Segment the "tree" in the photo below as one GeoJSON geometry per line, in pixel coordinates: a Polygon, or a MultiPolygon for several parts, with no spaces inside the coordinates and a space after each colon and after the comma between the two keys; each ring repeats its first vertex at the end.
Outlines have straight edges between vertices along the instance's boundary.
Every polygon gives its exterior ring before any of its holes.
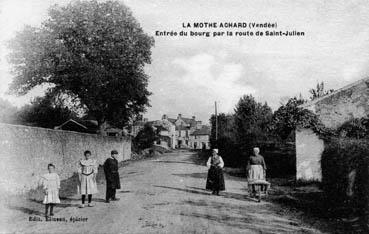
{"type": "Polygon", "coordinates": [[[268,103],[263,104],[255,101],[254,97],[251,95],[246,95],[241,98],[236,106],[235,111],[235,123],[237,134],[238,140],[241,145],[241,147],[244,151],[248,151],[260,141],[264,141],[268,139],[269,126],[271,122],[273,113],[271,109],[267,104],[268,103]]]}
{"type": "Polygon", "coordinates": [[[335,90],[331,89],[329,90],[325,90],[324,86],[324,82],[318,83],[320,82],[318,82],[315,89],[314,88],[309,90],[310,94],[311,94],[310,99],[312,100],[322,97],[331,93],[335,90]]]}
{"type": "Polygon", "coordinates": [[[291,134],[298,127],[302,127],[311,128],[314,130],[321,132],[326,131],[323,125],[316,115],[309,110],[303,108],[299,106],[305,102],[303,99],[297,98],[295,97],[288,100],[286,104],[281,106],[278,110],[274,112],[273,117],[273,129],[277,135],[278,135],[283,139],[287,139],[291,134]]]}
{"type": "Polygon", "coordinates": [[[158,140],[158,136],[156,132],[153,128],[151,124],[147,123],[146,123],[141,131],[140,130],[135,138],[134,137],[133,143],[136,149],[141,150],[145,149],[150,148],[153,146],[155,141],[158,140]]]}
{"type": "Polygon", "coordinates": [[[106,122],[122,128],[132,116],[144,111],[149,105],[148,97],[151,93],[147,90],[148,78],[144,71],[144,65],[151,63],[151,48],[154,43],[153,38],[144,33],[141,27],[130,11],[124,4],[117,1],[100,2],[96,1],[77,1],[64,6],[55,5],[49,9],[49,18],[42,23],[41,27],[36,28],[28,26],[22,31],[17,33],[15,38],[10,43],[11,53],[8,61],[13,64],[15,77],[10,87],[10,91],[19,95],[25,94],[34,87],[44,84],[50,85],[47,94],[61,94],[68,95],[80,103],[80,108],[85,108],[88,115],[95,117],[101,127],[106,122]]]}
{"type": "Polygon", "coordinates": [[[53,128],[57,126],[70,119],[78,119],[77,114],[72,111],[67,107],[60,104],[59,102],[55,101],[53,96],[47,95],[44,97],[38,97],[33,100],[30,105],[26,105],[21,108],[17,115],[18,122],[22,124],[35,126],[40,127],[49,128],[53,128]]]}
{"type": "Polygon", "coordinates": [[[216,136],[216,128],[218,131],[218,139],[228,138],[236,142],[235,131],[234,115],[230,114],[219,113],[217,117],[218,123],[217,128],[216,125],[216,119],[215,115],[212,115],[210,119],[211,127],[211,131],[210,142],[213,147],[217,147],[216,136]]]}

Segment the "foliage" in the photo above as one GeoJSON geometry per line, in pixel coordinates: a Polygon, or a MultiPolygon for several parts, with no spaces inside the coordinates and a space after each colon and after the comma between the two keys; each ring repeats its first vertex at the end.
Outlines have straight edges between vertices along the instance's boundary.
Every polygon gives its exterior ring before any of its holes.
{"type": "Polygon", "coordinates": [[[286,104],[281,106],[278,110],[274,112],[273,117],[273,124],[272,124],[274,132],[279,135],[283,139],[287,139],[296,128],[311,128],[315,132],[320,135],[329,135],[332,131],[324,126],[316,115],[312,112],[299,106],[304,103],[304,100],[295,97],[288,100],[286,104]]]}
{"type": "Polygon", "coordinates": [[[348,200],[350,200],[350,205],[368,208],[369,184],[368,166],[369,160],[369,140],[362,140],[343,138],[331,138],[330,140],[325,142],[325,148],[322,155],[322,159],[321,163],[322,167],[322,178],[323,188],[330,199],[332,207],[343,207],[348,200]],[[348,192],[348,184],[349,173],[354,170],[356,171],[356,177],[353,189],[353,197],[348,192]]]}
{"type": "Polygon", "coordinates": [[[23,31],[18,32],[10,44],[11,53],[8,60],[13,65],[15,77],[10,87],[11,92],[21,95],[25,94],[30,90],[38,85],[45,84],[49,86],[48,94],[57,93],[65,93],[78,100],[90,116],[94,116],[101,126],[105,121],[118,127],[124,126],[132,116],[144,111],[149,104],[148,97],[151,93],[147,90],[148,78],[144,71],[144,65],[151,63],[151,48],[154,43],[153,38],[144,33],[141,27],[128,8],[122,3],[115,1],[100,2],[96,1],[77,1],[64,6],[55,5],[49,9],[49,18],[43,22],[41,27],[25,27],[23,31]]]}
{"type": "Polygon", "coordinates": [[[310,94],[311,94],[310,99],[311,100],[312,100],[322,97],[331,93],[335,90],[331,89],[329,90],[325,90],[324,86],[324,82],[320,82],[322,83],[317,83],[317,85],[315,89],[314,88],[309,90],[310,94]]]}
{"type": "Polygon", "coordinates": [[[17,119],[18,123],[27,125],[31,124],[33,126],[48,128],[53,128],[57,126],[70,119],[78,119],[77,114],[72,111],[67,107],[62,105],[56,101],[54,97],[48,95],[44,97],[38,97],[33,100],[30,105],[23,106],[17,114],[17,119]]]}
{"type": "Polygon", "coordinates": [[[236,133],[239,143],[241,147],[244,151],[248,151],[260,141],[264,141],[268,139],[269,128],[273,113],[270,107],[266,103],[264,104],[255,101],[254,97],[250,95],[244,95],[239,101],[236,106],[235,111],[235,121],[236,133]]]}
{"type": "Polygon", "coordinates": [[[133,140],[134,150],[136,151],[140,151],[149,148],[153,147],[155,141],[159,139],[158,136],[157,132],[153,129],[152,125],[148,123],[147,122],[144,126],[144,127],[137,135],[133,140]]]}
{"type": "MultiPolygon", "coordinates": [[[[234,119],[234,115],[230,114],[219,113],[217,117],[218,124],[217,125],[217,129],[218,139],[223,138],[228,138],[234,140],[232,141],[236,141],[236,136],[234,119]]],[[[216,119],[215,115],[212,115],[210,119],[211,129],[210,143],[215,149],[216,145],[216,119]]]]}
{"type": "Polygon", "coordinates": [[[346,122],[340,127],[337,129],[339,135],[343,137],[356,138],[356,139],[369,138],[369,118],[367,115],[366,117],[353,119],[346,122]]]}

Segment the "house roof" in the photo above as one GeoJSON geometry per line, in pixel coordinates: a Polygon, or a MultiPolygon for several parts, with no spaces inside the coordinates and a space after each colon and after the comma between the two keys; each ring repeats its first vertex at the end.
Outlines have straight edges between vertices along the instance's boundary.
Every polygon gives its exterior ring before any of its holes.
{"type": "Polygon", "coordinates": [[[75,131],[82,132],[92,133],[96,133],[98,129],[98,126],[97,121],[91,120],[81,120],[77,121],[72,119],[70,119],[58,126],[54,127],[54,129],[58,129],[75,131]]]}
{"type": "Polygon", "coordinates": [[[180,126],[176,126],[175,129],[176,130],[188,130],[191,128],[189,126],[179,125],[180,126]]]}
{"type": "Polygon", "coordinates": [[[337,94],[341,92],[351,88],[361,83],[365,82],[369,82],[369,77],[366,77],[366,78],[358,80],[358,81],[352,83],[345,86],[341,88],[336,90],[329,94],[313,100],[300,105],[299,107],[305,108],[316,104],[317,103],[321,101],[337,94]]]}
{"type": "Polygon", "coordinates": [[[174,124],[175,123],[177,119],[169,118],[167,118],[170,122],[174,124]]]}
{"type": "Polygon", "coordinates": [[[194,131],[191,135],[209,135],[211,134],[210,127],[206,126],[201,127],[203,128],[194,131]]]}
{"type": "Polygon", "coordinates": [[[68,124],[69,124],[71,123],[76,125],[84,129],[88,129],[86,126],[80,123],[79,123],[76,121],[72,119],[70,119],[68,120],[62,124],[58,126],[54,127],[57,129],[61,129],[68,124]]]}

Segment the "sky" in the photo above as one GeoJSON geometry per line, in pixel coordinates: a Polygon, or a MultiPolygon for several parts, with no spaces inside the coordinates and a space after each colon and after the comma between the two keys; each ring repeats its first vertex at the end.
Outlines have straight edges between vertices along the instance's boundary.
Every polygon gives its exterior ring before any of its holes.
{"type": "MultiPolygon", "coordinates": [[[[150,97],[151,108],[143,115],[151,120],[160,119],[163,113],[175,118],[179,113],[186,117],[195,117],[207,123],[214,110],[214,102],[218,101],[218,112],[232,113],[241,95],[251,94],[260,102],[266,102],[275,110],[290,97],[301,94],[308,99],[308,89],[315,87],[318,81],[324,81],[327,88],[337,89],[352,82],[367,77],[369,73],[369,1],[279,0],[231,0],[227,1],[213,0],[125,0],[124,2],[132,11],[146,33],[154,37],[156,46],[152,49],[152,63],[145,67],[146,73],[150,76],[148,89],[154,94],[150,97]],[[181,24],[189,22],[254,22],[258,23],[277,22],[278,30],[294,30],[306,32],[304,37],[176,37],[155,36],[155,31],[182,31],[209,31],[210,29],[184,29],[181,24]]],[[[8,100],[15,105],[20,106],[29,102],[30,98],[42,94],[42,88],[37,88],[25,96],[17,97],[7,94],[8,85],[11,81],[10,66],[6,60],[7,49],[5,43],[26,24],[37,26],[47,17],[47,10],[53,3],[65,4],[71,1],[61,0],[0,0],[0,97],[8,100]]],[[[247,29],[232,29],[233,32],[251,30],[247,29]]],[[[211,29],[213,31],[224,31],[224,29],[211,29]]]]}

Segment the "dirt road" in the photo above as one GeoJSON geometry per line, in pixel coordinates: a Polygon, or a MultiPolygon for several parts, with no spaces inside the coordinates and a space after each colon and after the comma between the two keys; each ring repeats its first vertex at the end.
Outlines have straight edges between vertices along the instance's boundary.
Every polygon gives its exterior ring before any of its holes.
{"type": "MultiPolygon", "coordinates": [[[[94,197],[95,206],[82,209],[78,208],[79,196],[68,197],[70,204],[65,205],[61,204],[56,210],[55,218],[64,219],[67,221],[55,221],[45,222],[44,218],[40,221],[29,221],[29,218],[42,217],[20,209],[14,210],[11,216],[2,217],[2,231],[26,233],[320,233],[320,231],[312,228],[286,213],[279,205],[266,202],[257,203],[247,198],[244,179],[226,176],[226,191],[220,196],[213,196],[204,190],[207,170],[205,166],[194,163],[191,157],[196,157],[193,153],[181,151],[167,154],[155,159],[133,162],[120,169],[122,189],[117,191],[120,201],[104,203],[105,185],[100,183],[99,188],[100,193],[94,197]],[[72,217],[84,219],[76,222],[71,221],[72,217]]],[[[42,214],[42,210],[37,214],[42,214]]]]}

